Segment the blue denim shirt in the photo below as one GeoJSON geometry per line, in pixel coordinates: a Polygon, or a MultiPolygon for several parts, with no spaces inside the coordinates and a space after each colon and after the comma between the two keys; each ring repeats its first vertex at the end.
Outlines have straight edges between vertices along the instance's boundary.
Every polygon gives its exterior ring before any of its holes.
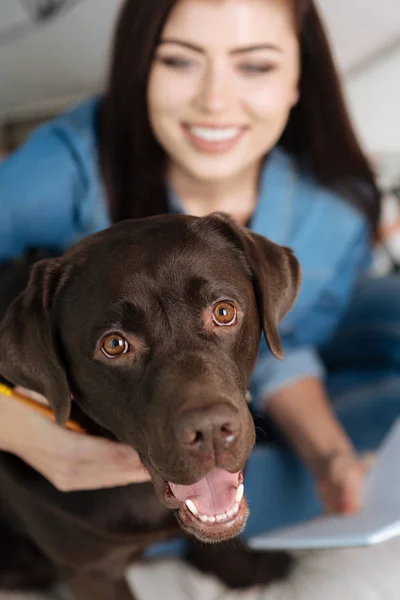
{"type": "MultiPolygon", "coordinates": [[[[289,155],[277,147],[271,152],[262,172],[258,204],[250,225],[251,229],[278,243],[292,247],[302,266],[303,285],[295,306],[279,326],[286,355],[282,363],[272,356],[263,339],[261,343],[259,360],[250,386],[258,409],[271,393],[298,379],[308,376],[323,377],[324,370],[317,351],[318,345],[325,341],[334,330],[348,301],[354,281],[368,262],[370,251],[369,243],[370,233],[365,218],[354,208],[332,191],[319,185],[305,172],[300,171],[289,155]]],[[[81,238],[111,225],[99,170],[95,118],[99,100],[93,98],[38,128],[24,145],[0,165],[0,261],[14,257],[29,247],[50,246],[65,250],[81,238]]],[[[179,199],[170,193],[170,211],[180,211],[179,199]]]]}

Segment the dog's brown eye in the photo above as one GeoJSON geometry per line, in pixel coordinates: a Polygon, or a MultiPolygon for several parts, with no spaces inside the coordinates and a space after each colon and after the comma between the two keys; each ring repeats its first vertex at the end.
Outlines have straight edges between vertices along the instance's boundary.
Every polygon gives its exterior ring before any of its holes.
{"type": "Polygon", "coordinates": [[[224,301],[218,303],[214,306],[212,317],[215,324],[222,326],[228,326],[236,324],[237,315],[237,311],[235,307],[229,302],[224,301]]]}
{"type": "Polygon", "coordinates": [[[127,353],[129,349],[129,344],[121,335],[114,333],[105,337],[102,343],[101,350],[106,357],[111,358],[115,358],[123,354],[127,353]]]}

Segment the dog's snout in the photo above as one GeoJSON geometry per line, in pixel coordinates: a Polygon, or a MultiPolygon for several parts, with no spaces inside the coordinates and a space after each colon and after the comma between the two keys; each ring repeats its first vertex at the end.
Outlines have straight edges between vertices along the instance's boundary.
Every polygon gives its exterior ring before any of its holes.
{"type": "Polygon", "coordinates": [[[181,414],[180,418],[177,420],[175,429],[177,438],[181,446],[194,451],[219,453],[229,448],[235,441],[239,435],[240,425],[239,417],[236,411],[228,405],[221,404],[217,404],[203,409],[188,410],[181,414]]]}

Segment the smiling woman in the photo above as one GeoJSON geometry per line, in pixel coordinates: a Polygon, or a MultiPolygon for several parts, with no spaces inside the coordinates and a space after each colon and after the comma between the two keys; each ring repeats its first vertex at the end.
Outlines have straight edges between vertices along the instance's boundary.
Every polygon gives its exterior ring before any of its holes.
{"type": "Polygon", "coordinates": [[[300,164],[309,163],[318,182],[339,189],[344,198],[360,207],[375,228],[380,202],[372,187],[361,188],[358,181],[371,180],[371,171],[359,147],[348,118],[329,47],[316,9],[310,0],[219,0],[215,2],[208,0],[149,0],[145,5],[125,2],[117,28],[109,81],[101,116],[102,129],[101,161],[112,211],[116,219],[158,214],[167,210],[165,170],[172,189],[185,203],[185,210],[199,215],[218,208],[232,214],[245,223],[256,207],[260,169],[265,156],[278,142],[292,154],[300,164]],[[135,204],[128,200],[131,194],[135,194],[135,204]],[[140,56],[140,60],[132,61],[131,56],[140,56]]]}
{"type": "Polygon", "coordinates": [[[277,143],[286,125],[290,111],[298,99],[299,61],[299,47],[292,14],[288,3],[253,0],[249,3],[238,2],[212,3],[193,1],[178,3],[173,10],[161,36],[150,77],[148,91],[149,118],[155,136],[169,156],[168,178],[178,195],[186,198],[186,209],[193,214],[205,214],[221,207],[220,200],[215,198],[212,190],[223,184],[227,210],[244,222],[253,214],[257,199],[257,179],[263,157],[277,143]],[[188,192],[193,179],[202,181],[210,191],[209,197],[188,192]],[[245,205],[243,201],[244,188],[252,190],[245,205]]]}

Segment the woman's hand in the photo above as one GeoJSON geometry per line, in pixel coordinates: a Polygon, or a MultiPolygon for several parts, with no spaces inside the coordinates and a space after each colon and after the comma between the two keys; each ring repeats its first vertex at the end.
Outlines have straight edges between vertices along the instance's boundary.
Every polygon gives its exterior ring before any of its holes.
{"type": "Polygon", "coordinates": [[[319,494],[326,512],[353,513],[361,509],[365,476],[369,463],[358,457],[351,441],[333,411],[323,383],[318,379],[306,378],[294,382],[282,390],[277,392],[269,398],[267,407],[273,419],[292,445],[297,453],[313,474],[319,494]]]}
{"type": "Polygon", "coordinates": [[[326,512],[333,513],[353,514],[359,511],[362,505],[365,477],[372,463],[372,455],[366,455],[360,458],[356,454],[349,452],[339,452],[333,454],[325,460],[320,469],[320,475],[316,475],[317,489],[318,493],[326,512]]]}
{"type": "MultiPolygon", "coordinates": [[[[99,438],[73,432],[58,426],[45,417],[35,412],[30,408],[8,398],[0,396],[0,449],[16,454],[44,476],[58,489],[65,492],[122,486],[134,483],[149,481],[150,477],[135,451],[129,446],[99,438]]],[[[22,390],[25,395],[27,390],[22,390]]]]}

